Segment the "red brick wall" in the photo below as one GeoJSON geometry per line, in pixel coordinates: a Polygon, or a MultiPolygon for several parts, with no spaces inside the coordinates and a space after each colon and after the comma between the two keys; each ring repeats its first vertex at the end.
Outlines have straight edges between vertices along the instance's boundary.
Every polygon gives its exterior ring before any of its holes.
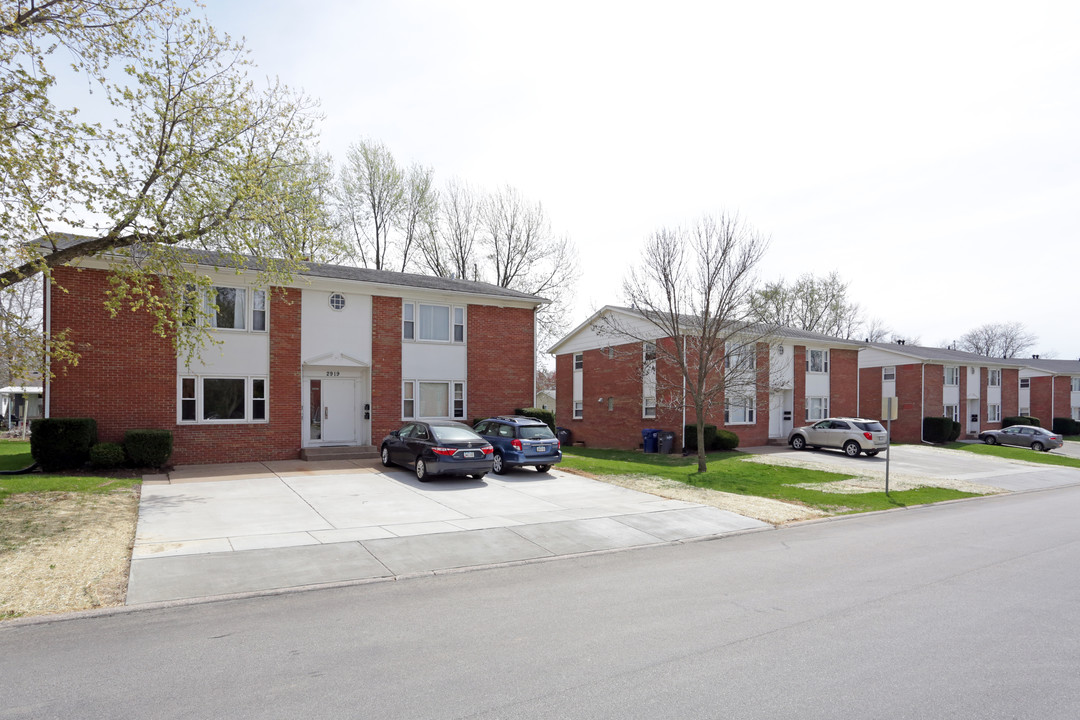
{"type": "Polygon", "coordinates": [[[382,296],[372,296],[371,438],[377,446],[389,432],[401,426],[402,380],[401,368],[402,354],[402,299],[382,296]]]}
{"type": "Polygon", "coordinates": [[[806,346],[795,345],[793,361],[794,365],[793,400],[793,427],[798,427],[804,425],[806,421],[806,377],[806,346]]]}
{"type": "MultiPolygon", "coordinates": [[[[834,348],[829,351],[830,367],[830,414],[834,416],[857,416],[858,410],[858,351],[851,349],[838,349],[834,348]]],[[[805,362],[803,367],[805,371],[805,362]]]]}
{"type": "Polygon", "coordinates": [[[1019,412],[1019,370],[1015,368],[1003,368],[1002,373],[1001,400],[1002,417],[1018,416],[1019,412]]]}
{"type": "Polygon", "coordinates": [[[242,425],[178,425],[176,421],[177,385],[177,359],[170,340],[152,333],[153,318],[144,312],[121,311],[115,319],[103,307],[107,282],[106,271],[56,268],[53,275],[66,293],[54,288],[51,297],[51,318],[53,331],[72,328],[71,336],[81,355],[78,366],[52,368],[56,376],[49,384],[51,417],[91,417],[97,420],[100,441],[120,442],[126,429],[170,429],[174,434],[173,464],[297,458],[300,445],[300,401],[299,292],[276,288],[271,292],[270,329],[269,423],[242,425]]]}
{"type": "Polygon", "coordinates": [[[944,413],[943,391],[944,387],[944,366],[936,364],[927,364],[924,371],[924,394],[923,417],[942,417],[944,413]]]}
{"type": "Polygon", "coordinates": [[[882,369],[878,367],[867,367],[859,370],[859,402],[858,415],[868,419],[881,419],[882,383],[881,379],[882,369]]]}
{"type": "Polygon", "coordinates": [[[1032,377],[1030,384],[1030,411],[1034,417],[1039,418],[1044,427],[1052,427],[1052,414],[1061,417],[1066,416],[1056,411],[1056,407],[1052,407],[1051,398],[1054,378],[1047,376],[1041,377],[1032,377]]]}
{"type": "Polygon", "coordinates": [[[922,441],[922,420],[921,409],[923,386],[922,365],[918,364],[896,365],[896,390],[899,406],[897,417],[892,423],[892,440],[898,442],[906,442],[917,443],[922,441]]]}
{"type": "Polygon", "coordinates": [[[534,403],[533,393],[535,369],[534,344],[534,312],[530,309],[469,305],[467,313],[467,361],[468,365],[466,421],[511,413],[517,408],[531,407],[534,403]]]}
{"type": "MultiPolygon", "coordinates": [[[[1053,417],[1071,417],[1071,376],[1058,376],[1054,378],[1054,390],[1053,417]]],[[[1043,427],[1052,428],[1052,418],[1043,421],[1043,427]]]]}

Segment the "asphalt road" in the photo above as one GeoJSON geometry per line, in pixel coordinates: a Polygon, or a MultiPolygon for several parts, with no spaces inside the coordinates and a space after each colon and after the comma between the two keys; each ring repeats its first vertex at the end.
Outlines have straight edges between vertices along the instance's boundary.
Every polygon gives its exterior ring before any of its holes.
{"type": "Polygon", "coordinates": [[[681,546],[668,546],[485,571],[23,626],[0,626],[0,718],[782,718],[1076,718],[1080,697],[1080,487],[1067,487],[803,525],[681,546]]]}

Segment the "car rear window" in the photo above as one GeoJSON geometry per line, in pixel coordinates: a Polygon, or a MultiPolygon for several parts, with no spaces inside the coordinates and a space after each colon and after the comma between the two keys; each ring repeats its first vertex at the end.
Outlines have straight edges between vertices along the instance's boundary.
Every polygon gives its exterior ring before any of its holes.
{"type": "Polygon", "coordinates": [[[554,438],[555,436],[547,425],[539,425],[537,426],[521,426],[519,429],[519,437],[523,439],[545,439],[554,438]]]}
{"type": "Polygon", "coordinates": [[[854,424],[860,429],[867,432],[884,432],[885,428],[880,423],[875,421],[869,422],[855,422],[854,424]]]}
{"type": "Polygon", "coordinates": [[[433,426],[432,430],[436,440],[440,442],[457,442],[483,440],[474,432],[466,428],[461,428],[445,426],[433,426]]]}

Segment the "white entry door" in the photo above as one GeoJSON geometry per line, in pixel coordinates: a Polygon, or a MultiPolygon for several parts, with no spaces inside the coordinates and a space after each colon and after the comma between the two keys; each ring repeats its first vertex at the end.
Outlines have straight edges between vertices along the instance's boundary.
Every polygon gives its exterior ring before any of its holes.
{"type": "Polygon", "coordinates": [[[350,444],[356,442],[356,419],[355,392],[356,384],[353,379],[321,379],[311,381],[310,399],[312,414],[312,440],[317,442],[350,444]]]}

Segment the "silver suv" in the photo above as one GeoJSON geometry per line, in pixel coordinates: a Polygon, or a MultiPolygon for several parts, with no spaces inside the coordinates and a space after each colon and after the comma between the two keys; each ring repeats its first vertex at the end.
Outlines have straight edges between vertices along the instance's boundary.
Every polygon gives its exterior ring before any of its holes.
{"type": "Polygon", "coordinates": [[[878,421],[859,418],[827,418],[809,426],[796,428],[789,434],[788,443],[794,450],[802,450],[809,446],[815,448],[825,447],[842,449],[848,457],[857,457],[861,451],[868,456],[874,456],[887,447],[887,431],[878,421]]]}

